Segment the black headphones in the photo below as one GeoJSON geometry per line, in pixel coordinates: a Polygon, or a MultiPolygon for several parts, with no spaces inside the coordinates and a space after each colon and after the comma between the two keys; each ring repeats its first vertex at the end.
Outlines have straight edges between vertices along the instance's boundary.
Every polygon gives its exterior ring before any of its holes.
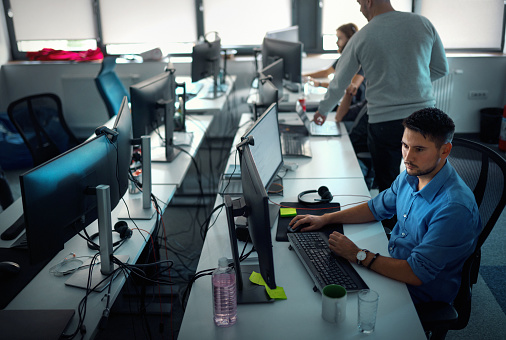
{"type": "MultiPolygon", "coordinates": [[[[113,243],[113,247],[115,247],[125,240],[131,238],[132,234],[132,230],[128,227],[128,225],[126,221],[119,220],[114,226],[114,231],[120,234],[120,240],[117,241],[113,243]]],[[[92,241],[99,236],[98,232],[92,235],[91,236],[89,241],[88,239],[88,248],[92,249],[93,250],[100,250],[98,245],[92,241]]]]}
{"type": "Polygon", "coordinates": [[[307,205],[314,205],[319,204],[328,203],[332,201],[333,197],[329,190],[326,186],[322,186],[317,190],[309,190],[301,192],[298,196],[298,202],[307,205]],[[312,193],[318,193],[321,198],[322,199],[307,200],[303,200],[303,196],[312,193]]]}

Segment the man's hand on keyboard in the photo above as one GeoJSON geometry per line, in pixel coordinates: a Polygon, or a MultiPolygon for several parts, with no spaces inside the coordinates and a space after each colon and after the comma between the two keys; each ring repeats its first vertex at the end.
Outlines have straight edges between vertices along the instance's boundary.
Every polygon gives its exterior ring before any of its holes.
{"type": "Polygon", "coordinates": [[[333,232],[329,238],[329,247],[333,252],[342,257],[352,262],[356,262],[356,258],[357,254],[361,249],[344,235],[337,232],[333,232]]]}
{"type": "Polygon", "coordinates": [[[295,231],[298,227],[303,226],[299,231],[304,232],[315,231],[320,229],[327,224],[326,220],[325,220],[324,216],[307,215],[296,215],[290,222],[289,224],[295,231]]]}

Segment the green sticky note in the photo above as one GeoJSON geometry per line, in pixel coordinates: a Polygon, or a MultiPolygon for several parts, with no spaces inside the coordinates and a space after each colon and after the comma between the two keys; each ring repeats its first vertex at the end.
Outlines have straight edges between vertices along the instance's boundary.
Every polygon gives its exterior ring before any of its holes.
{"type": "Polygon", "coordinates": [[[253,271],[249,278],[250,281],[255,284],[259,285],[266,286],[266,284],[263,278],[260,273],[253,271]]]}
{"type": "Polygon", "coordinates": [[[297,215],[297,210],[294,208],[280,208],[280,216],[283,217],[292,217],[297,215]]]}
{"type": "Polygon", "coordinates": [[[278,286],[276,289],[271,289],[267,286],[265,286],[267,292],[270,297],[274,299],[279,300],[281,299],[286,300],[287,298],[283,288],[278,286]]]}
{"type": "Polygon", "coordinates": [[[259,285],[264,286],[270,298],[279,300],[282,299],[286,300],[287,298],[283,288],[278,286],[276,289],[271,289],[269,288],[260,274],[254,271],[253,271],[249,278],[250,281],[255,284],[259,285]]]}

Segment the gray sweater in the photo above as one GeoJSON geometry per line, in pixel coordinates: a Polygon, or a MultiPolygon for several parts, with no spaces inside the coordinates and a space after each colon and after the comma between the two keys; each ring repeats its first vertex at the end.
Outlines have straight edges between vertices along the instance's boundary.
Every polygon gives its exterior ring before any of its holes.
{"type": "Polygon", "coordinates": [[[448,65],[443,45],[436,30],[429,20],[419,15],[411,13],[392,11],[375,16],[372,20],[350,39],[337,64],[333,80],[330,82],[328,90],[318,109],[321,114],[326,115],[332,110],[342,97],[353,76],[358,72],[360,66],[363,68],[366,80],[366,97],[368,109],[369,123],[376,123],[401,119],[422,108],[435,106],[435,99],[432,92],[432,82],[448,73],[448,65]]]}

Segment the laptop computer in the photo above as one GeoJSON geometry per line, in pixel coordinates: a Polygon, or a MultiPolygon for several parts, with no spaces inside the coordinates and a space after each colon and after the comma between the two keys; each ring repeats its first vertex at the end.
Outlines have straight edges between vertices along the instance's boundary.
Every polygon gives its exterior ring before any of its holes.
{"type": "Polygon", "coordinates": [[[310,121],[310,120],[306,113],[303,109],[299,102],[296,103],[296,111],[299,117],[302,121],[310,136],[340,136],[341,134],[340,127],[339,123],[334,122],[336,121],[327,120],[321,125],[317,125],[314,121],[310,121]]]}

